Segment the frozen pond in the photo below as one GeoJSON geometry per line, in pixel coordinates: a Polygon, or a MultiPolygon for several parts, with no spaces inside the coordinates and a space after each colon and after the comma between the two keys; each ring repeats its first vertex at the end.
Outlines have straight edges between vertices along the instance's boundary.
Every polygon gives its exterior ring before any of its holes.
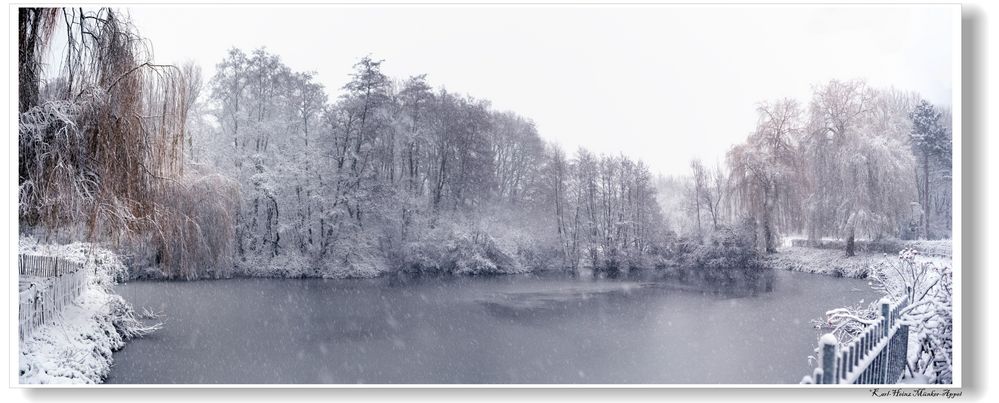
{"type": "Polygon", "coordinates": [[[474,277],[381,278],[372,280],[254,279],[184,282],[133,282],[116,289],[138,308],[147,307],[164,313],[165,328],[148,337],[132,341],[114,355],[114,365],[107,383],[681,383],[796,383],[811,370],[806,358],[812,353],[819,332],[808,323],[829,309],[878,298],[866,281],[779,271],[773,292],[737,296],[705,292],[664,280],[574,278],[566,275],[474,277]]]}

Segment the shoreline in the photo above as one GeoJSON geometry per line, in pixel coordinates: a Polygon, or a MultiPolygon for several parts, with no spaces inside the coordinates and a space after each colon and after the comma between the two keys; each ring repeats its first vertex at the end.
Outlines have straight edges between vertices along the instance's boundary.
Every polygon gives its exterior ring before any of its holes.
{"type": "Polygon", "coordinates": [[[18,342],[18,385],[49,384],[101,384],[110,373],[113,362],[113,353],[124,347],[127,341],[155,330],[157,326],[145,327],[138,323],[133,308],[119,295],[114,291],[114,287],[125,273],[125,267],[116,253],[93,244],[77,243],[63,245],[39,243],[36,239],[28,237],[19,239],[19,254],[50,256],[82,264],[86,274],[86,287],[78,297],[64,307],[50,320],[35,329],[18,342]]]}
{"type": "MultiPolygon", "coordinates": [[[[842,249],[833,249],[797,246],[781,247],[777,253],[770,255],[765,258],[768,264],[775,270],[784,270],[860,279],[866,279],[870,272],[870,268],[891,258],[897,257],[898,253],[870,252],[858,252],[852,257],[847,257],[842,249]]],[[[926,258],[951,264],[953,257],[940,253],[923,254],[918,248],[919,244],[911,245],[926,258]]]]}

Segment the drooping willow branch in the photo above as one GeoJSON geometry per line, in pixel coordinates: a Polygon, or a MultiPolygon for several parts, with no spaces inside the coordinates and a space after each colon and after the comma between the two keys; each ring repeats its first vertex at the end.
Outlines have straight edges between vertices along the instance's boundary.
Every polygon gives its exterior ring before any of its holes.
{"type": "MultiPolygon", "coordinates": [[[[234,183],[184,174],[183,151],[187,113],[192,104],[185,76],[176,66],[153,63],[150,47],[126,17],[111,9],[104,8],[94,11],[63,9],[67,41],[62,72],[43,81],[38,74],[34,87],[45,89],[46,98],[39,99],[20,115],[19,131],[19,206],[22,228],[80,229],[87,238],[149,243],[155,246],[156,262],[182,277],[188,277],[192,266],[207,266],[225,276],[231,266],[232,219],[227,211],[235,208],[234,183]]],[[[31,68],[39,72],[42,66],[37,56],[31,68]]],[[[58,12],[47,11],[36,15],[58,16],[58,12]]],[[[36,51],[46,51],[44,46],[32,45],[36,51]]],[[[195,172],[203,176],[211,173],[195,172]]]]}

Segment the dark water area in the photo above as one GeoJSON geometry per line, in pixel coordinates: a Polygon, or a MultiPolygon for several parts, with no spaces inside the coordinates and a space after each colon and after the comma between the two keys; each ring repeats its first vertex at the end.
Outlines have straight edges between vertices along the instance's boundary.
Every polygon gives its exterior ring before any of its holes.
{"type": "Polygon", "coordinates": [[[144,307],[163,312],[164,328],[149,336],[132,341],[116,354],[108,383],[297,383],[301,384],[408,383],[621,383],[644,384],[755,383],[796,383],[811,370],[807,358],[813,352],[819,332],[809,323],[829,309],[878,299],[865,281],[783,271],[774,273],[771,281],[752,281],[753,286],[719,288],[645,272],[614,276],[576,276],[558,273],[481,277],[457,276],[395,276],[364,280],[285,279],[243,279],[185,282],[136,281],[116,287],[118,292],[139,309],[144,307]]]}

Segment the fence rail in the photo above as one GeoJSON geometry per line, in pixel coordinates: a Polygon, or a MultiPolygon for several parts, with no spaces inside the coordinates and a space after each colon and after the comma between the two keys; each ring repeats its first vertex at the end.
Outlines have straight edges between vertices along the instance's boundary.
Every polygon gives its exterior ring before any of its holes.
{"type": "Polygon", "coordinates": [[[875,324],[868,326],[856,340],[842,346],[831,333],[820,338],[820,363],[811,376],[805,376],[801,383],[808,384],[892,384],[899,381],[906,366],[908,348],[909,326],[902,321],[904,310],[909,304],[911,291],[896,305],[882,299],[879,321],[875,324]]]}
{"type": "Polygon", "coordinates": [[[77,297],[87,288],[87,273],[83,268],[82,264],[48,256],[18,255],[18,268],[21,281],[28,280],[26,287],[20,290],[19,301],[19,337],[23,340],[41,325],[48,323],[61,312],[66,305],[74,303],[77,297]]]}

